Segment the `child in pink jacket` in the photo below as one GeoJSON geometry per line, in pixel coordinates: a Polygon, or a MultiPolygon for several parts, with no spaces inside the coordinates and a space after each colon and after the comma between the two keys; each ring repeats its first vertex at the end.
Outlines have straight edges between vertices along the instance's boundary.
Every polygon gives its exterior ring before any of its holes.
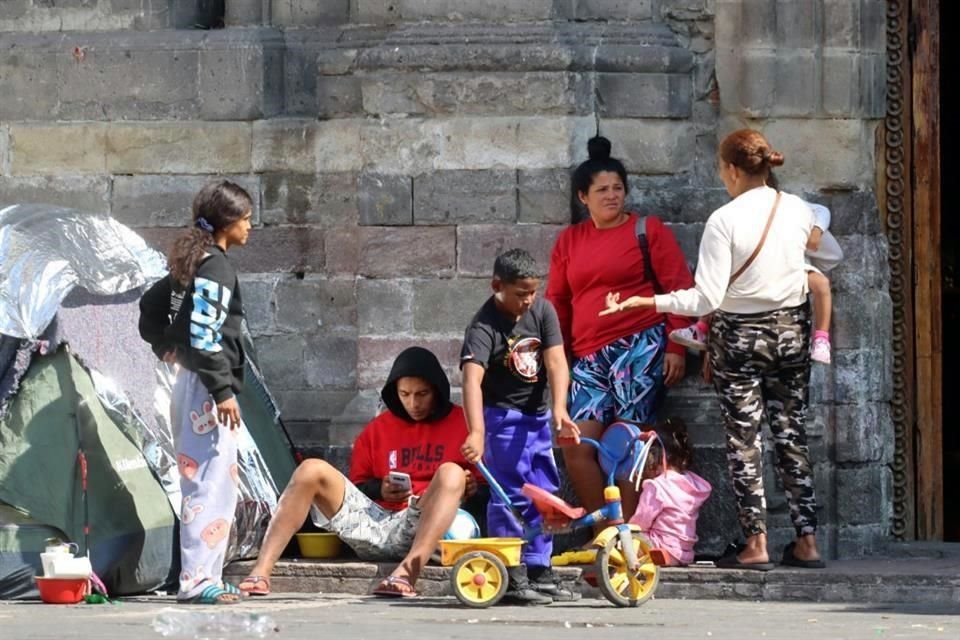
{"type": "Polygon", "coordinates": [[[656,427],[657,440],[651,447],[643,474],[642,490],[637,509],[630,522],[639,525],[652,545],[664,552],[668,564],[672,566],[690,564],[694,558],[694,546],[697,541],[696,524],[700,508],[710,495],[712,487],[706,480],[688,469],[692,459],[692,449],[685,424],[681,420],[673,418],[667,420],[656,427]]]}

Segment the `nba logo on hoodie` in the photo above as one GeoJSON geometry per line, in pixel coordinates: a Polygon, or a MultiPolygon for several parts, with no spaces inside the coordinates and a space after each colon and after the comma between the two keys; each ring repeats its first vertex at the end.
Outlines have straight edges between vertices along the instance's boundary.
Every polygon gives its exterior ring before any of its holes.
{"type": "Polygon", "coordinates": [[[391,471],[397,468],[397,450],[389,450],[388,459],[388,467],[391,471]]]}

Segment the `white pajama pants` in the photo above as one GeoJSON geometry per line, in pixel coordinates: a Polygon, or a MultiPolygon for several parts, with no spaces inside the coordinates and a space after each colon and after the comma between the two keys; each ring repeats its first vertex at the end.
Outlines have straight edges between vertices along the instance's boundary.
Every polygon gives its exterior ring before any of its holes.
{"type": "Polygon", "coordinates": [[[215,402],[195,373],[180,367],[173,391],[171,417],[175,432],[175,440],[182,498],[180,537],[181,569],[178,599],[188,599],[198,595],[210,585],[222,586],[222,570],[236,511],[239,479],[237,454],[239,430],[231,431],[229,427],[218,423],[215,402]]]}

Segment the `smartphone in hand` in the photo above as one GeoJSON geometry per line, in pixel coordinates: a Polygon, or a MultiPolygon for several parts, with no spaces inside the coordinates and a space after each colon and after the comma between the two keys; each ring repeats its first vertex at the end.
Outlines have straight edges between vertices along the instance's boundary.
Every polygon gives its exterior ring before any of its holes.
{"type": "Polygon", "coordinates": [[[409,474],[403,472],[393,471],[388,472],[388,478],[391,484],[402,490],[409,491],[412,489],[411,479],[409,474]]]}

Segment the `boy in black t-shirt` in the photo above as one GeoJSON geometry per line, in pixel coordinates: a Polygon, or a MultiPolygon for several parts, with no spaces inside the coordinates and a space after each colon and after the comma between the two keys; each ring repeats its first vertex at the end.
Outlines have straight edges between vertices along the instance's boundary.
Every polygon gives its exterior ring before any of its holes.
{"type": "MultiPolygon", "coordinates": [[[[469,462],[483,459],[523,517],[533,526],[541,521],[540,514],[521,490],[524,483],[530,483],[554,493],[559,489],[559,476],[552,450],[551,425],[563,436],[575,438],[579,431],[568,415],[566,405],[569,375],[558,318],[552,304],[536,296],[540,281],[535,262],[525,250],[513,249],[502,253],[495,261],[492,285],[494,295],[484,303],[467,327],[460,359],[463,376],[463,398],[469,434],[461,450],[469,462]],[[547,409],[545,393],[548,382],[551,390],[552,412],[547,409]]],[[[575,594],[561,587],[551,570],[552,536],[541,534],[523,546],[521,566],[511,568],[507,597],[515,601],[537,603],[575,599],[575,594]]],[[[492,496],[488,506],[488,532],[492,537],[522,537],[522,529],[506,506],[492,496]]]]}

